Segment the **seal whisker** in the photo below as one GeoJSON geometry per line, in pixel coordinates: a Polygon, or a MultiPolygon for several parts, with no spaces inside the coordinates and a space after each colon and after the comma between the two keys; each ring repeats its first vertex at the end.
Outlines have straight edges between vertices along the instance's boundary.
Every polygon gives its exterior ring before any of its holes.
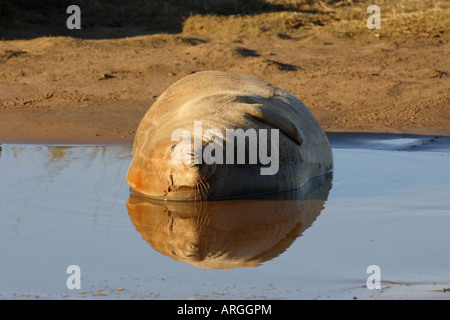
{"type": "Polygon", "coordinates": [[[204,201],[206,201],[208,198],[210,192],[210,188],[208,183],[203,179],[201,179],[197,181],[195,186],[196,194],[195,200],[204,201]]]}
{"type": "Polygon", "coordinates": [[[201,179],[203,180],[200,180],[202,186],[205,199],[209,199],[208,198],[210,194],[210,188],[209,183],[205,180],[201,179]]]}
{"type": "Polygon", "coordinates": [[[206,200],[208,199],[208,191],[204,180],[200,180],[200,184],[202,189],[203,199],[206,200]]]}
{"type": "Polygon", "coordinates": [[[201,186],[200,181],[197,181],[194,188],[195,188],[195,198],[196,202],[197,200],[201,201],[203,199],[202,190],[201,186]]]}

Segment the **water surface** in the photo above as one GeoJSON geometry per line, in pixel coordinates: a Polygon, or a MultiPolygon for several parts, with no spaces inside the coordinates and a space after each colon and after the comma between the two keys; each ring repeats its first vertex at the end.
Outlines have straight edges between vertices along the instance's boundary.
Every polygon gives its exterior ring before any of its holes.
{"type": "Polygon", "coordinates": [[[331,134],[336,169],[331,176],[318,178],[297,192],[255,199],[198,204],[150,202],[130,195],[125,179],[126,171],[131,160],[131,146],[64,146],[2,145],[0,153],[0,298],[7,299],[143,299],[329,299],[415,298],[450,299],[449,293],[441,290],[450,287],[450,171],[450,149],[446,138],[408,136],[331,134]],[[365,288],[368,275],[365,271],[369,265],[379,265],[381,272],[381,290],[365,288]],[[81,272],[81,289],[67,289],[68,265],[79,265],[81,272]]]}

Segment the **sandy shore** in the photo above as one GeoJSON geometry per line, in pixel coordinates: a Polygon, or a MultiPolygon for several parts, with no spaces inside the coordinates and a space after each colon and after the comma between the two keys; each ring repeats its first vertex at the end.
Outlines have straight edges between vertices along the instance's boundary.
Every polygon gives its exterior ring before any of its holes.
{"type": "Polygon", "coordinates": [[[0,40],[0,142],[43,143],[78,143],[101,144],[132,143],[137,126],[147,110],[159,95],[172,83],[189,74],[204,70],[221,70],[255,75],[295,95],[309,107],[326,132],[360,132],[405,133],[432,135],[450,135],[450,107],[448,68],[450,64],[449,35],[438,38],[418,39],[385,39],[378,37],[365,37],[361,39],[344,39],[316,33],[300,37],[228,37],[215,38],[211,35],[182,34],[174,35],[162,34],[115,39],[91,40],[66,37],[44,37],[27,40],[0,40]]]}

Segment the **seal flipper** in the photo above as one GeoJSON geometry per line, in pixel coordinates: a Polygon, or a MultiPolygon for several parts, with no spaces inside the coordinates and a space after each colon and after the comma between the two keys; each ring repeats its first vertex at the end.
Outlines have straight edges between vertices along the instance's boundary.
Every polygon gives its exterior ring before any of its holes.
{"type": "Polygon", "coordinates": [[[276,129],[278,129],[295,142],[299,145],[302,145],[303,141],[301,136],[299,130],[298,126],[289,118],[269,108],[264,108],[263,106],[255,108],[255,104],[251,108],[246,109],[246,115],[251,117],[255,120],[259,122],[264,123],[276,129]]]}

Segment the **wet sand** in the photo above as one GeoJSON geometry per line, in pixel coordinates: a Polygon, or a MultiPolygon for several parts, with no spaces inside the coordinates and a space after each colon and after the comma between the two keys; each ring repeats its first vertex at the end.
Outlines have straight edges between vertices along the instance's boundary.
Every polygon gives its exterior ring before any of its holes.
{"type": "Polygon", "coordinates": [[[161,34],[117,39],[90,40],[65,37],[45,37],[28,40],[0,40],[0,143],[12,142],[31,143],[53,143],[128,144],[132,142],[138,125],[146,111],[160,94],[175,81],[189,74],[204,70],[221,70],[255,75],[295,95],[309,107],[326,132],[359,132],[404,133],[434,135],[450,135],[450,107],[448,69],[450,53],[449,36],[429,39],[385,39],[374,37],[365,37],[361,39],[343,39],[317,33],[295,38],[263,37],[222,37],[217,39],[209,35],[183,34],[176,35],[161,34]]]}

